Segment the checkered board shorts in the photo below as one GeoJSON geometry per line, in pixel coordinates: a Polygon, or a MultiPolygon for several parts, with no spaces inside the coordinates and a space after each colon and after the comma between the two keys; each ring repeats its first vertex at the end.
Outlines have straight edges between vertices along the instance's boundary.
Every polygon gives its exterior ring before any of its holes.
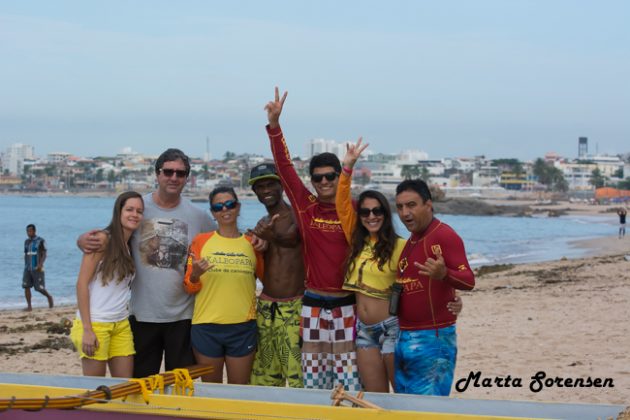
{"type": "Polygon", "coordinates": [[[359,391],[361,387],[357,366],[354,340],[355,316],[355,305],[350,305],[329,309],[308,306],[304,304],[301,313],[301,332],[303,341],[302,354],[302,364],[304,388],[332,389],[339,383],[343,384],[346,390],[359,391]]]}

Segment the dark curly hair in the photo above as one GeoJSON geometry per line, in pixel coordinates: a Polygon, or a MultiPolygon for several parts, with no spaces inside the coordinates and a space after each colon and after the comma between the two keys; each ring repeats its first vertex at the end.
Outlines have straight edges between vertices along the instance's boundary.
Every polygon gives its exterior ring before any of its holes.
{"type": "Polygon", "coordinates": [[[313,156],[309,164],[309,173],[312,177],[315,168],[328,166],[333,167],[335,172],[339,174],[341,171],[341,164],[338,157],[334,154],[329,152],[323,152],[323,153],[313,156]]]}
{"type": "MultiPolygon", "coordinates": [[[[374,248],[374,256],[377,262],[378,269],[383,271],[383,266],[390,262],[398,237],[393,226],[391,209],[388,200],[382,193],[372,190],[366,190],[361,193],[358,200],[358,209],[367,198],[372,198],[378,201],[384,212],[384,218],[383,223],[378,232],[378,238],[374,248]]],[[[352,236],[349,255],[346,262],[347,273],[351,273],[355,268],[355,260],[360,254],[366,244],[366,240],[370,235],[369,231],[363,226],[360,217],[357,217],[356,225],[352,236]]]]}

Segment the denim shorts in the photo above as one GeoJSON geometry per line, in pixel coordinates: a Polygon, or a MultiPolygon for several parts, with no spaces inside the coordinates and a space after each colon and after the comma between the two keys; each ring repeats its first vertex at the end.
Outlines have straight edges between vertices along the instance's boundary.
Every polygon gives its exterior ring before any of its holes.
{"type": "Polygon", "coordinates": [[[399,334],[399,328],[398,317],[392,316],[378,323],[370,325],[366,325],[357,319],[357,327],[356,348],[379,348],[382,354],[394,353],[397,338],[399,334]]]}

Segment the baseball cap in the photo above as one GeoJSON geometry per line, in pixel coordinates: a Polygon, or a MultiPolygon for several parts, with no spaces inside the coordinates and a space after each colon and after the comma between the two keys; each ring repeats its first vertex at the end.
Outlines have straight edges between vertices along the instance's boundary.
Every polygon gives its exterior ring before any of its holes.
{"type": "Polygon", "coordinates": [[[263,179],[273,179],[280,180],[280,178],[277,174],[276,168],[273,163],[262,163],[252,168],[250,174],[249,185],[252,185],[256,182],[263,179]]]}

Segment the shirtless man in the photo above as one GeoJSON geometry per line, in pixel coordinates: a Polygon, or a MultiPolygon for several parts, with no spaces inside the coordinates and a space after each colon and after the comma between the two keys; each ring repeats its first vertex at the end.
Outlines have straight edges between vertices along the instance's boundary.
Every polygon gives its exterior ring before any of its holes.
{"type": "Polygon", "coordinates": [[[273,386],[285,386],[287,381],[290,387],[303,388],[303,379],[301,363],[300,328],[301,299],[304,292],[304,266],[299,245],[300,240],[291,208],[282,198],[283,190],[280,180],[273,163],[264,163],[254,167],[251,171],[249,183],[261,203],[266,207],[269,214],[260,220],[254,230],[254,234],[268,241],[268,248],[264,255],[264,268],[263,290],[259,297],[257,310],[258,340],[258,350],[256,354],[250,382],[254,385],[273,386]]]}

